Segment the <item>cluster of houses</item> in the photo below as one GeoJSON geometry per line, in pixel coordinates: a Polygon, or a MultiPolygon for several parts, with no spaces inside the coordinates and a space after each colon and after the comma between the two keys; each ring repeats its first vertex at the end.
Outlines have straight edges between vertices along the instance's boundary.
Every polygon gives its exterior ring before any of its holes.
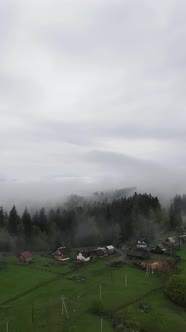
{"type": "MultiPolygon", "coordinates": [[[[167,254],[171,251],[169,249],[178,247],[181,243],[186,242],[186,235],[182,235],[177,238],[173,237],[169,237],[154,246],[152,246],[148,239],[144,238],[139,238],[136,243],[136,246],[130,249],[126,246],[123,247],[126,253],[128,258],[133,259],[145,260],[149,258],[151,253],[162,254],[167,254]]],[[[76,250],[76,260],[78,263],[83,262],[87,262],[92,259],[101,258],[115,253],[115,249],[113,245],[107,245],[109,246],[91,247],[81,248],[76,250]]],[[[53,254],[54,258],[61,261],[65,261],[70,259],[70,255],[66,247],[59,247],[53,254]]]]}
{"type": "MultiPolygon", "coordinates": [[[[78,249],[76,251],[76,260],[78,263],[81,262],[88,262],[89,260],[104,257],[112,254],[115,252],[115,248],[111,245],[107,245],[109,246],[98,247],[88,248],[89,247],[78,249]]],[[[65,261],[70,259],[70,254],[67,248],[65,247],[60,247],[52,254],[54,258],[61,261],[65,261]]]]}
{"type": "Polygon", "coordinates": [[[167,238],[163,241],[155,245],[156,246],[151,245],[149,241],[145,238],[139,238],[137,241],[136,246],[131,249],[127,248],[129,247],[124,246],[123,249],[126,253],[128,258],[141,259],[147,259],[149,258],[151,253],[160,254],[170,254],[174,248],[175,249],[180,248],[185,242],[186,244],[186,235],[181,235],[178,237],[169,237],[167,238]]]}
{"type": "MultiPolygon", "coordinates": [[[[121,250],[125,251],[128,258],[140,259],[142,260],[150,258],[150,253],[163,254],[168,254],[172,249],[180,247],[186,242],[186,233],[177,237],[168,237],[163,241],[154,246],[151,245],[149,241],[145,238],[139,238],[136,243],[135,247],[129,249],[125,244],[121,250]]],[[[105,245],[107,246],[81,248],[76,250],[76,260],[78,263],[83,262],[87,262],[92,259],[101,258],[115,253],[115,249],[113,245],[105,245]]],[[[51,255],[56,259],[60,261],[65,261],[70,260],[70,253],[68,249],[64,246],[57,248],[57,250],[51,255]]],[[[22,251],[18,256],[18,263],[28,263],[32,262],[32,253],[29,251],[22,251]]]]}
{"type": "MultiPolygon", "coordinates": [[[[88,248],[89,247],[78,249],[76,251],[76,260],[78,263],[81,262],[86,262],[92,259],[101,258],[112,254],[115,253],[115,249],[113,245],[109,245],[107,246],[88,248]]],[[[53,258],[60,261],[66,261],[71,259],[69,249],[64,246],[62,246],[57,249],[52,255],[53,258]]],[[[33,256],[32,258],[32,253],[29,251],[22,251],[17,257],[18,263],[22,264],[26,263],[27,264],[32,262],[33,256]]]]}

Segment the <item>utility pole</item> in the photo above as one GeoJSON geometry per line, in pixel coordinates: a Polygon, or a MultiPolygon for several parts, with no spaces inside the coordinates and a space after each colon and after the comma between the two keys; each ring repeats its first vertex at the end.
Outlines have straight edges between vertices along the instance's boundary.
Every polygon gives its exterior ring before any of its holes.
{"type": "Polygon", "coordinates": [[[9,323],[7,319],[6,326],[6,332],[9,332],[9,323]]]}
{"type": "Polygon", "coordinates": [[[60,305],[62,305],[61,309],[62,313],[62,317],[64,313],[64,310],[67,318],[68,320],[69,318],[69,317],[67,309],[65,302],[64,296],[61,297],[62,304],[60,305]]]}
{"type": "Polygon", "coordinates": [[[158,276],[160,271],[159,270],[159,262],[158,265],[158,276]]]}
{"type": "Polygon", "coordinates": [[[128,284],[127,273],[125,271],[125,286],[127,289],[128,284]]]}
{"type": "Polygon", "coordinates": [[[179,238],[179,248],[183,247],[182,246],[182,241],[180,237],[179,238]]]}
{"type": "Polygon", "coordinates": [[[61,299],[61,311],[62,317],[64,312],[63,301],[63,296],[61,299]]]}
{"type": "Polygon", "coordinates": [[[103,319],[101,317],[101,332],[103,331],[103,319]]]}
{"type": "Polygon", "coordinates": [[[149,276],[149,272],[150,268],[149,264],[147,264],[145,275],[145,278],[148,278],[149,276]]]}
{"type": "Polygon", "coordinates": [[[100,283],[100,302],[102,299],[102,287],[100,283]]]}
{"type": "Polygon", "coordinates": [[[64,299],[63,298],[65,312],[66,314],[67,319],[69,319],[68,313],[64,299]]]}
{"type": "Polygon", "coordinates": [[[32,324],[34,322],[35,316],[35,302],[33,299],[32,312],[32,324]]]}

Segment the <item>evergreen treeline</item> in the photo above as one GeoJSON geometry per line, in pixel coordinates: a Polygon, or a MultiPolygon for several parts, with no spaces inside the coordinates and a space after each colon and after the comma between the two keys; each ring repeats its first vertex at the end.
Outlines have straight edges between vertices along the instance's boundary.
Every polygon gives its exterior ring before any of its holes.
{"type": "Polygon", "coordinates": [[[145,194],[139,194],[135,193],[132,197],[128,197],[118,199],[111,202],[101,202],[87,203],[84,201],[80,204],[74,206],[74,204],[62,208],[50,209],[47,213],[44,207],[32,214],[26,209],[21,216],[19,215],[14,205],[8,214],[1,206],[0,211],[0,251],[17,251],[25,249],[31,249],[36,251],[47,250],[52,250],[59,246],[64,245],[70,247],[74,247],[91,245],[108,244],[112,243],[117,246],[121,243],[135,239],[140,236],[148,237],[151,240],[159,236],[161,232],[165,230],[178,229],[182,224],[183,216],[186,215],[186,195],[182,196],[176,196],[168,210],[162,209],[158,198],[145,194]]]}

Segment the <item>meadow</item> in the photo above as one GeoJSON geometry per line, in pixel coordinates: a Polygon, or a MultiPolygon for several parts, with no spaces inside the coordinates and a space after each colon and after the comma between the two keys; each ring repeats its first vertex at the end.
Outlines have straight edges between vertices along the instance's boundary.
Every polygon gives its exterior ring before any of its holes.
{"type": "MultiPolygon", "coordinates": [[[[9,332],[53,331],[56,332],[60,331],[91,332],[99,331],[108,332],[114,331],[112,324],[112,317],[122,314],[130,320],[138,323],[140,327],[146,328],[147,331],[173,332],[177,326],[181,332],[186,330],[186,315],[183,309],[171,303],[167,297],[163,294],[163,289],[166,276],[158,275],[160,276],[152,275],[147,278],[145,276],[145,272],[137,269],[131,266],[125,265],[119,268],[112,268],[108,266],[109,261],[114,257],[109,257],[88,263],[78,268],[74,262],[70,262],[60,263],[50,258],[39,256],[35,256],[32,264],[26,265],[17,265],[15,257],[7,257],[7,269],[0,271],[0,331],[7,331],[7,323],[9,332]],[[103,315],[102,322],[100,316],[92,312],[92,308],[99,303],[104,311],[108,315],[103,315]],[[151,306],[151,310],[147,313],[141,312],[138,307],[140,302],[148,302],[151,306]],[[83,278],[79,280],[77,276],[82,276],[83,278]]],[[[179,264],[179,272],[184,274],[186,263],[183,259],[179,264]]],[[[178,253],[185,258],[186,248],[182,248],[178,253]]]]}

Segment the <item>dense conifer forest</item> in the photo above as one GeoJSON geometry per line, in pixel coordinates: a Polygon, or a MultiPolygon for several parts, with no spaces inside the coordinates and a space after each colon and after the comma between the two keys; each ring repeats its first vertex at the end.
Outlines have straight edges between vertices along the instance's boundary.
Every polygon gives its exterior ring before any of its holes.
{"type": "Polygon", "coordinates": [[[186,213],[186,195],[180,196],[176,195],[168,208],[162,208],[158,198],[148,194],[141,194],[135,193],[131,196],[111,199],[101,199],[101,195],[97,194],[97,201],[90,201],[78,196],[73,196],[69,202],[61,207],[48,209],[42,208],[32,213],[26,208],[21,215],[17,210],[15,204],[8,213],[2,206],[0,209],[0,251],[6,251],[17,252],[23,249],[31,249],[35,251],[50,251],[61,245],[72,247],[98,245],[112,243],[117,246],[135,239],[140,236],[148,237],[150,241],[158,238],[163,232],[175,229],[178,233],[183,224],[186,213]]]}

